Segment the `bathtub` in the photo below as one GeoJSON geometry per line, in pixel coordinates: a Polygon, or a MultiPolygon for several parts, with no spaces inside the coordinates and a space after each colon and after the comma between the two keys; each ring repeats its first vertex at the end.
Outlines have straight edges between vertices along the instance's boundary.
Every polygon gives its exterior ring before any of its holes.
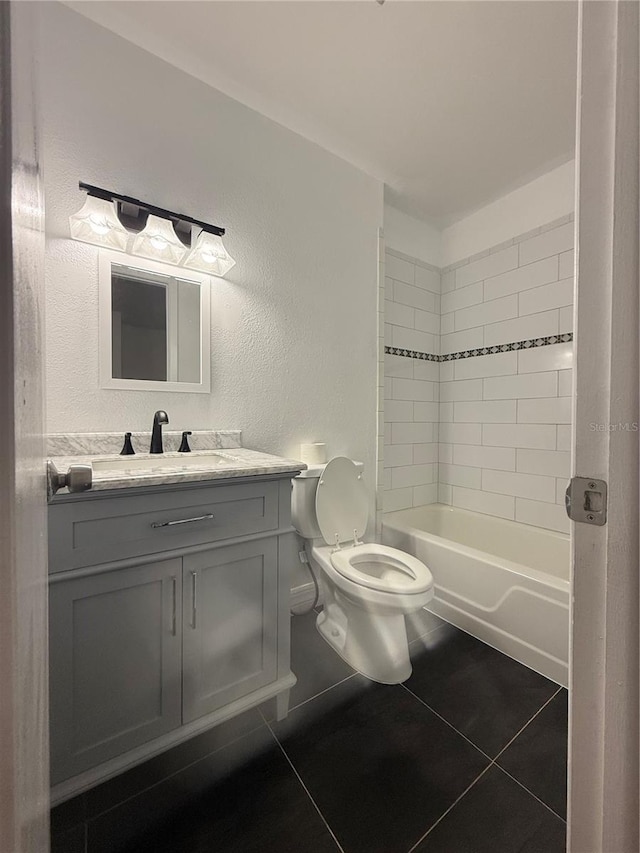
{"type": "Polygon", "coordinates": [[[556,682],[567,687],[568,676],[570,540],[568,535],[486,515],[438,504],[434,504],[385,514],[382,521],[382,542],[415,555],[429,567],[435,579],[435,596],[427,609],[556,682]]]}

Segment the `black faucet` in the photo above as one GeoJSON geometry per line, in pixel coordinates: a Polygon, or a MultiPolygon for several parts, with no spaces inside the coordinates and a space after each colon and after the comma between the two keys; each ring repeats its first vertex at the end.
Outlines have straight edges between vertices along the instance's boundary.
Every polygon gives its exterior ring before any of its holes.
{"type": "Polygon", "coordinates": [[[154,416],[150,449],[150,454],[158,454],[163,453],[162,428],[162,424],[169,424],[169,419],[167,413],[164,411],[160,410],[155,412],[154,416]]]}

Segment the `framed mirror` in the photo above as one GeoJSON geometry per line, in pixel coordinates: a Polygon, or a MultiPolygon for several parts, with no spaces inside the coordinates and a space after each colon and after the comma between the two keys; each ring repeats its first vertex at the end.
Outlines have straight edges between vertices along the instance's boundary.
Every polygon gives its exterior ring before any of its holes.
{"type": "Polygon", "coordinates": [[[210,389],[210,278],[206,275],[149,260],[133,258],[120,253],[101,252],[99,264],[100,322],[100,383],[102,388],[209,393],[210,389]]]}

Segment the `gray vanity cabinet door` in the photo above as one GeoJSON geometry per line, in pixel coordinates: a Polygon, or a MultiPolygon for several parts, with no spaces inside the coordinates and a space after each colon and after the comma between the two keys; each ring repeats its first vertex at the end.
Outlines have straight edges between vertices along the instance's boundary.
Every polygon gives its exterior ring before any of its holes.
{"type": "Polygon", "coordinates": [[[181,726],[181,666],[182,560],[174,559],[52,583],[50,587],[50,675],[52,780],[54,784],[181,726]]]}
{"type": "Polygon", "coordinates": [[[278,580],[277,540],[264,539],[209,551],[184,558],[183,623],[183,719],[185,723],[211,712],[274,681],[277,675],[277,636],[278,580]]]}

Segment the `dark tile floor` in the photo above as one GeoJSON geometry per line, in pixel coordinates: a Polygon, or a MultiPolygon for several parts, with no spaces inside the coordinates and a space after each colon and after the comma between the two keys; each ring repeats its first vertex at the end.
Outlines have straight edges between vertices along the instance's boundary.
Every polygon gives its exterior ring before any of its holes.
{"type": "Polygon", "coordinates": [[[414,671],[406,685],[379,686],[354,673],[327,645],[315,630],[313,613],[292,618],[292,667],[299,680],[291,695],[292,710],[287,720],[276,724],[271,705],[247,713],[56,808],[52,813],[52,853],[333,853],[560,853],[565,850],[567,691],[426,612],[409,627],[414,671]]]}

